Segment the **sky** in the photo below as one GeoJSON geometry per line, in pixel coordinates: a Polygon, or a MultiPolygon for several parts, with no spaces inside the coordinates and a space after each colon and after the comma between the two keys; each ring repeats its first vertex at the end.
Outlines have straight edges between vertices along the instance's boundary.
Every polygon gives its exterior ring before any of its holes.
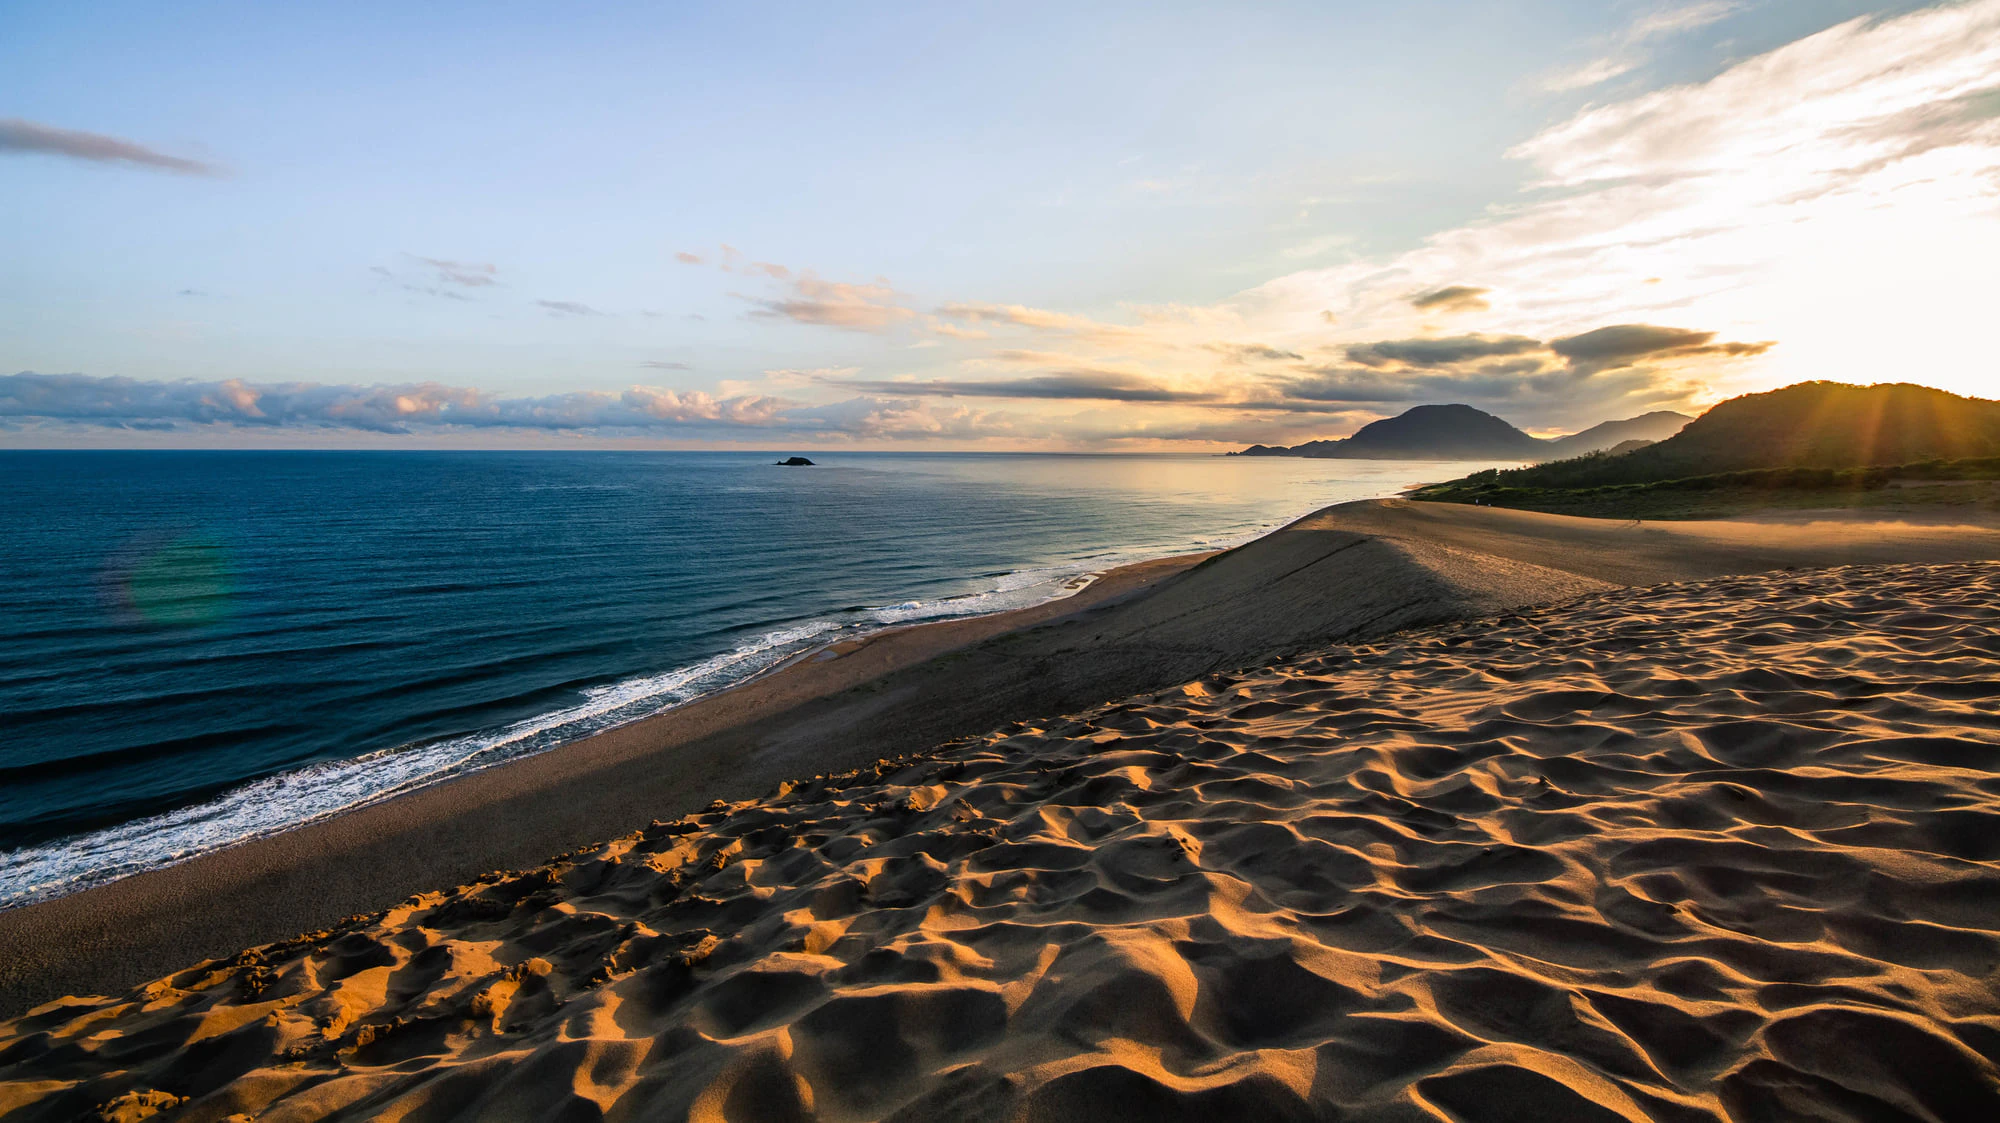
{"type": "Polygon", "coordinates": [[[2000,283],[2000,0],[1932,4],[1770,0],[1182,4],[626,4],[54,4],[0,5],[0,446],[1213,450],[1341,436],[1419,403],[1468,402],[1543,436],[1810,379],[1905,381],[2000,397],[1989,326],[2000,283]]]}

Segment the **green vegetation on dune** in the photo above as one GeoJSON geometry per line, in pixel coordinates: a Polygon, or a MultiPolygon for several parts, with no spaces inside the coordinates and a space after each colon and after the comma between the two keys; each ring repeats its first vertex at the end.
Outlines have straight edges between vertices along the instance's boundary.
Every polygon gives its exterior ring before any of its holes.
{"type": "Polygon", "coordinates": [[[1938,509],[1980,510],[2000,515],[2000,470],[1987,477],[1923,479],[1901,478],[1830,481],[1817,487],[1804,480],[1781,485],[1772,482],[1724,484],[1719,477],[1700,477],[1643,485],[1618,485],[1576,489],[1438,485],[1416,491],[1412,499],[1480,504],[1587,517],[1652,520],[1718,518],[1762,511],[1874,508],[1904,512],[1938,509]]]}
{"type": "Polygon", "coordinates": [[[1722,402],[1666,441],[1622,453],[1600,453],[1518,469],[1489,470],[1417,491],[1416,498],[1525,508],[1560,513],[1632,518],[1700,517],[1771,508],[1990,504],[2000,488],[1964,485],[2000,479],[2000,404],[1904,383],[1863,387],[1827,382],[1811,382],[1722,402]]]}
{"type": "Polygon", "coordinates": [[[1806,382],[1765,393],[1742,396],[1719,404],[1666,440],[1621,455],[1595,454],[1501,473],[1501,482],[1515,487],[1568,488],[1647,483],[1763,469],[1847,469],[2000,456],[2000,402],[1968,398],[1913,384],[1888,384],[1864,387],[1828,382],[1806,382]]]}
{"type": "Polygon", "coordinates": [[[1567,487],[1518,486],[1505,479],[1517,473],[1490,469],[1455,481],[1416,490],[1412,499],[1479,504],[1597,517],[1638,518],[1686,518],[1717,517],[1762,509],[1812,509],[1840,507],[2000,506],[2000,456],[1845,469],[1786,468],[1745,470],[1632,484],[1567,487]]]}

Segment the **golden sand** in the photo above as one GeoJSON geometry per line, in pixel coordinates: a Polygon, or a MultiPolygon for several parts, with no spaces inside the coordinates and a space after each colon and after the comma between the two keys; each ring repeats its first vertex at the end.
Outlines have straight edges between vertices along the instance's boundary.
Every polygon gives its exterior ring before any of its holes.
{"type": "Polygon", "coordinates": [[[1401,633],[993,734],[662,823],[527,872],[498,873],[322,932],[204,964],[114,998],[64,998],[0,1027],[0,1111],[13,1118],[314,1119],[959,1119],[1252,1118],[1517,1120],[2000,1119],[2000,564],[1845,567],[1595,593],[1564,606],[1401,633]]]}

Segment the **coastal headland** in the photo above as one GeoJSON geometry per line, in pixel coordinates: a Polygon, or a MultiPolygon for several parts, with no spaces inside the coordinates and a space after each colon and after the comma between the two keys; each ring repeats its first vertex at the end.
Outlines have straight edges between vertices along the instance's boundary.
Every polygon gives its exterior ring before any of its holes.
{"type": "Polygon", "coordinates": [[[1012,614],[906,629],[829,650],[736,690],[562,748],[152,873],[0,914],[0,1017],[0,1060],[0,1105],[39,1118],[115,1106],[174,1105],[184,1118],[406,1113],[445,1103],[530,1105],[542,1117],[669,1109],[702,1118],[905,1117],[1082,1118],[1110,1103],[1307,1117],[1328,1102],[1376,1106],[1385,1118],[1443,1118],[1465,1104],[1561,1105],[1566,1118],[1712,1118],[1850,1099],[1942,1121],[1994,1103],[2000,931],[1971,904],[2000,890],[1993,849],[1998,528],[1855,512],[1692,523],[1635,523],[1392,499],[1329,508],[1235,550],[1128,566],[1067,599],[1012,614]],[[1882,1043],[1868,1068],[1832,1044],[1857,1033],[1882,1043]]]}

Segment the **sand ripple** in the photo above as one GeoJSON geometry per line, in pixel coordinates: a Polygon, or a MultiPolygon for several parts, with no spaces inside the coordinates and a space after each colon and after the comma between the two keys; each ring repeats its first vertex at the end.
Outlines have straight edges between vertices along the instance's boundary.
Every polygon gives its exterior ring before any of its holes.
{"type": "Polygon", "coordinates": [[[0,1107],[25,1119],[230,1117],[846,1119],[1308,1118],[1505,1120],[2000,1119],[2000,565],[1850,568],[1603,593],[1554,610],[1413,632],[1095,710],[1050,728],[1020,728],[662,824],[527,872],[507,872],[294,941],[192,969],[116,999],[64,999],[0,1028],[0,1107]]]}

